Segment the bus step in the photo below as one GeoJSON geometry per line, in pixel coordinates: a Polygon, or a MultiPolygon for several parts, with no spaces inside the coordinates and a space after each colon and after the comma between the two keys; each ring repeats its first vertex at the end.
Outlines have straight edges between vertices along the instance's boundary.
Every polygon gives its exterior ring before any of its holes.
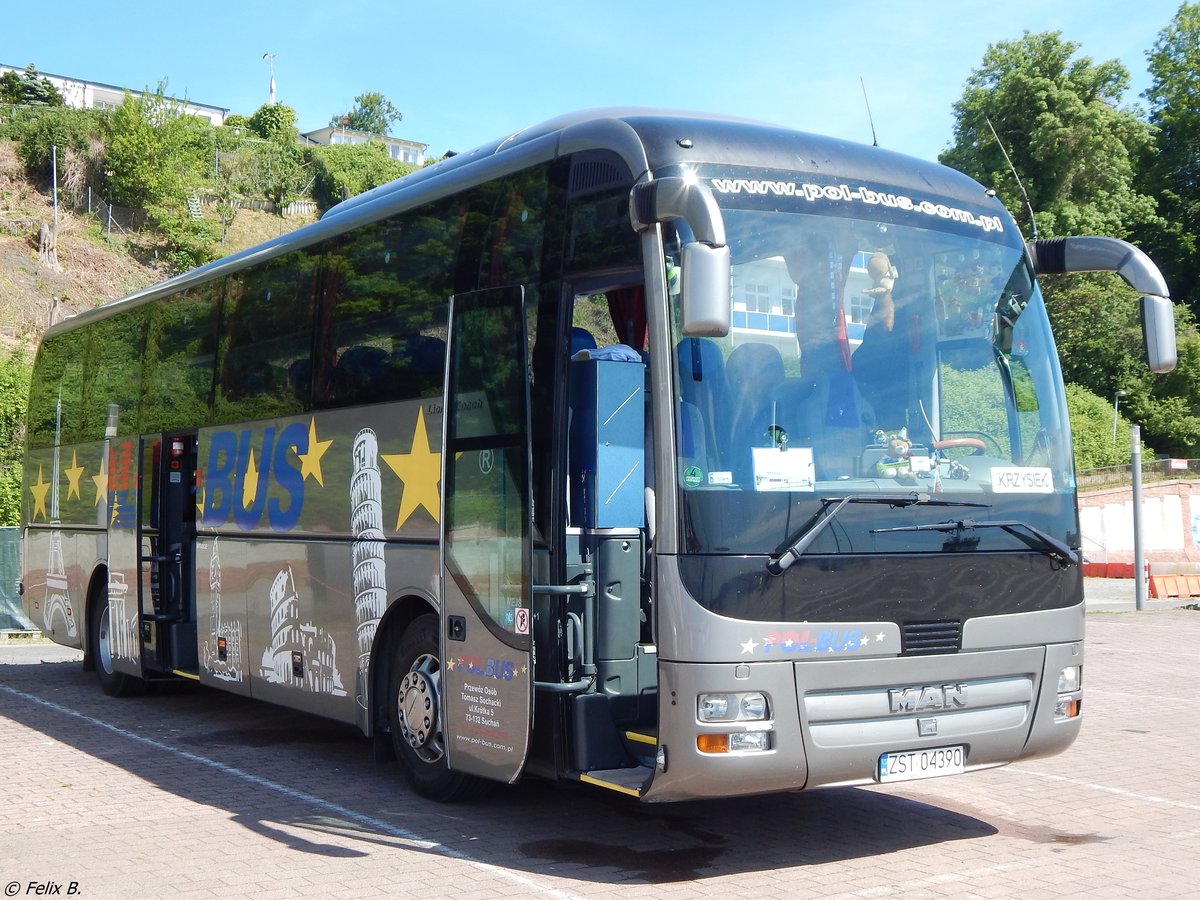
{"type": "Polygon", "coordinates": [[[657,737],[657,727],[644,725],[640,725],[635,728],[626,729],[624,732],[624,737],[626,741],[636,744],[647,745],[651,748],[655,748],[658,742],[657,737]]]}
{"type": "Polygon", "coordinates": [[[626,768],[603,770],[597,770],[581,773],[578,778],[583,782],[619,792],[635,797],[640,797],[642,789],[649,778],[652,770],[646,765],[626,768]]]}

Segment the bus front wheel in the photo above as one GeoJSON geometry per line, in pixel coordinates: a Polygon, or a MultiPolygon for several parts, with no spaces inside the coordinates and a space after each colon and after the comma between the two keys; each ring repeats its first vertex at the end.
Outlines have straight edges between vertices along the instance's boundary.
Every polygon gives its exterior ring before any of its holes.
{"type": "Polygon", "coordinates": [[[107,590],[103,591],[96,599],[96,607],[90,616],[91,632],[91,645],[97,676],[102,689],[108,696],[119,697],[137,696],[146,693],[146,683],[143,679],[116,670],[114,666],[114,627],[123,628],[126,623],[114,622],[107,590]]]}
{"type": "Polygon", "coordinates": [[[448,769],[441,716],[442,669],[439,659],[439,618],[431,613],[416,618],[403,632],[393,653],[389,682],[389,723],[395,752],[415,790],[424,797],[445,802],[466,799],[480,795],[492,785],[488,781],[448,769]]]}

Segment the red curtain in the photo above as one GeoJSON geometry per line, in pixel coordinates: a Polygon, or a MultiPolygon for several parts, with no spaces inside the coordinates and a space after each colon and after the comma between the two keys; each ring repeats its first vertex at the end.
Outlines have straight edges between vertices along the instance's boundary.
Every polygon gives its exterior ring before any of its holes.
{"type": "Polygon", "coordinates": [[[638,351],[646,350],[647,324],[644,300],[644,289],[642,285],[611,290],[607,294],[610,314],[616,330],[618,341],[629,346],[638,351]]]}

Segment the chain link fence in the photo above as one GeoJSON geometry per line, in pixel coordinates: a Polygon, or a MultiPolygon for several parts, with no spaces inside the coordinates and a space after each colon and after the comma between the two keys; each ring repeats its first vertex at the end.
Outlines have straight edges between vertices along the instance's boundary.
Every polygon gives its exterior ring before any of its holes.
{"type": "MultiPolygon", "coordinates": [[[[1143,459],[1141,469],[1143,483],[1178,480],[1200,479],[1200,459],[1143,459]]],[[[1127,487],[1132,484],[1132,465],[1123,465],[1081,470],[1077,473],[1077,487],[1080,492],[1113,488],[1127,487]]]]}
{"type": "Polygon", "coordinates": [[[17,588],[20,576],[19,539],[19,529],[15,527],[0,527],[0,631],[28,631],[37,630],[24,614],[17,588]]]}

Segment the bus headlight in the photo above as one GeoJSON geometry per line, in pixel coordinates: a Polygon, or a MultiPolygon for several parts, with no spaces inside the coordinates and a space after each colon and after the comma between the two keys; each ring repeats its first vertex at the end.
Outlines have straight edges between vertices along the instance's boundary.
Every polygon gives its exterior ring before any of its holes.
{"type": "Polygon", "coordinates": [[[1069,666],[1061,669],[1058,678],[1057,690],[1059,695],[1055,707],[1055,719],[1060,720],[1074,719],[1080,715],[1081,701],[1078,696],[1070,696],[1081,691],[1081,666],[1069,666]]]}
{"type": "Polygon", "coordinates": [[[708,754],[731,754],[765,752],[772,749],[772,731],[754,731],[752,732],[720,733],[704,733],[697,735],[697,748],[700,752],[708,754]]]}
{"type": "Polygon", "coordinates": [[[760,692],[747,693],[712,693],[699,695],[697,701],[697,717],[700,722],[762,721],[768,718],[769,707],[766,696],[760,692]]]}
{"type": "Polygon", "coordinates": [[[1059,674],[1057,691],[1059,694],[1076,692],[1080,689],[1081,679],[1081,666],[1070,666],[1062,669],[1059,674]]]}

